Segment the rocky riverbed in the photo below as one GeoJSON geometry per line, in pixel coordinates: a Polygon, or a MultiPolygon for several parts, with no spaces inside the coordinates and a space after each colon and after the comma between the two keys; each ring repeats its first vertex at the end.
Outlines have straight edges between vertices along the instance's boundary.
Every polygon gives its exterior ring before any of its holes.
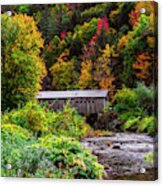
{"type": "Polygon", "coordinates": [[[82,140],[82,143],[85,147],[86,148],[91,150],[93,154],[97,155],[99,160],[99,163],[103,164],[108,175],[104,178],[106,179],[112,179],[145,180],[154,180],[155,178],[154,172],[155,168],[154,163],[151,161],[146,161],[144,157],[150,154],[155,151],[154,139],[151,137],[145,134],[134,134],[116,133],[115,136],[109,137],[100,137],[86,138],[82,140]]]}

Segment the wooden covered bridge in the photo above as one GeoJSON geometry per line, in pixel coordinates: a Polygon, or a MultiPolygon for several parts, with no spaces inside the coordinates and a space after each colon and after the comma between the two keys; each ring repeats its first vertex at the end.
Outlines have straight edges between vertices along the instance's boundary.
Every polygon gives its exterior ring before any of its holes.
{"type": "Polygon", "coordinates": [[[72,91],[40,91],[39,94],[35,97],[40,101],[47,101],[52,109],[55,111],[60,110],[62,110],[64,105],[66,104],[67,100],[70,100],[70,105],[78,110],[79,113],[84,114],[93,114],[102,112],[105,105],[108,100],[108,90],[74,90],[72,91]]]}

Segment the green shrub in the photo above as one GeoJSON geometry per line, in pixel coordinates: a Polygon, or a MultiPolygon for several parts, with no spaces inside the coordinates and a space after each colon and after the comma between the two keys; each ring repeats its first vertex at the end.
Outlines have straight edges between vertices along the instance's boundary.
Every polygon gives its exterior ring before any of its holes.
{"type": "Polygon", "coordinates": [[[61,135],[69,136],[77,138],[81,138],[81,137],[85,136],[87,129],[90,128],[86,122],[84,117],[78,114],[77,110],[75,108],[71,108],[69,105],[69,102],[67,102],[67,103],[64,107],[63,111],[59,111],[53,114],[53,121],[51,126],[49,126],[49,131],[56,135],[61,135]]]}
{"type": "Polygon", "coordinates": [[[122,112],[130,110],[131,108],[134,109],[137,105],[137,98],[135,92],[131,89],[124,87],[126,88],[122,88],[124,89],[118,91],[115,96],[116,104],[117,102],[116,106],[116,110],[119,112],[122,112]]]}
{"type": "Polygon", "coordinates": [[[124,88],[116,93],[115,98],[116,103],[115,104],[115,108],[119,115],[118,117],[124,121],[124,126],[123,126],[125,130],[142,132],[146,132],[151,135],[153,135],[156,131],[157,127],[156,126],[156,117],[152,115],[154,115],[154,101],[155,97],[154,90],[152,87],[147,87],[144,85],[139,83],[137,87],[137,88],[134,89],[124,88]]]}
{"type": "MultiPolygon", "coordinates": [[[[73,139],[65,137],[47,136],[45,138],[41,138],[38,143],[29,145],[27,145],[22,148],[17,149],[17,154],[10,162],[5,156],[3,157],[6,161],[3,160],[2,168],[3,166],[2,176],[6,176],[27,177],[36,177],[59,178],[70,178],[97,179],[101,179],[105,174],[104,167],[97,162],[97,157],[91,154],[91,152],[87,150],[77,141],[73,139]],[[6,167],[9,162],[12,167],[12,170],[7,170],[6,167]]],[[[7,147],[2,147],[5,148],[7,147]]],[[[11,154],[10,157],[11,159],[11,154]]]]}
{"type": "Polygon", "coordinates": [[[120,115],[120,118],[126,120],[131,117],[136,117],[143,116],[141,117],[148,116],[154,114],[154,97],[155,99],[154,91],[152,87],[147,87],[144,85],[140,83],[138,83],[137,88],[133,89],[128,88],[124,88],[116,93],[115,98],[116,102],[115,107],[118,113],[119,111],[120,115]]]}
{"type": "Polygon", "coordinates": [[[1,128],[1,172],[2,176],[16,176],[18,172],[18,168],[21,164],[21,155],[25,146],[29,145],[31,142],[34,143],[33,139],[29,132],[21,127],[13,124],[3,124],[1,128]]]}
{"type": "Polygon", "coordinates": [[[53,121],[51,121],[51,117],[52,113],[48,110],[45,109],[45,107],[41,107],[35,100],[35,102],[31,101],[32,102],[28,102],[23,108],[19,108],[11,111],[9,113],[5,113],[2,118],[2,123],[7,124],[5,123],[10,123],[21,126],[22,127],[34,132],[34,134],[42,133],[48,131],[48,124],[53,121]]]}
{"type": "Polygon", "coordinates": [[[132,117],[130,118],[125,122],[124,127],[126,130],[135,130],[133,131],[137,130],[140,120],[140,118],[138,117],[132,117]]]}
{"type": "Polygon", "coordinates": [[[154,112],[154,97],[155,99],[154,91],[153,87],[147,87],[144,85],[140,83],[138,83],[137,87],[134,91],[136,95],[138,102],[138,106],[144,109],[142,110],[148,115],[152,115],[154,112]]]}
{"type": "Polygon", "coordinates": [[[147,164],[152,164],[152,165],[157,163],[158,161],[158,156],[156,152],[152,152],[144,156],[144,160],[145,160],[147,164]]]}
{"type": "Polygon", "coordinates": [[[69,178],[76,178],[97,179],[101,179],[105,174],[104,169],[102,165],[98,164],[96,156],[92,155],[90,151],[85,149],[80,143],[73,139],[72,138],[62,137],[56,138],[58,137],[51,137],[47,136],[47,137],[40,140],[41,146],[47,148],[47,154],[52,161],[53,159],[53,164],[57,167],[63,171],[58,171],[59,175],[52,175],[52,176],[60,178],[60,177],[69,178]],[[49,153],[50,150],[53,153],[49,153]]]}
{"type": "Polygon", "coordinates": [[[142,132],[146,132],[151,135],[154,135],[157,131],[157,121],[155,117],[153,116],[149,116],[151,117],[144,117],[140,122],[139,126],[138,127],[138,131],[142,132]]]}
{"type": "Polygon", "coordinates": [[[5,133],[9,134],[14,136],[15,135],[20,137],[24,139],[28,139],[30,136],[30,135],[29,131],[19,126],[12,124],[3,124],[1,127],[1,133],[2,135],[6,135],[5,133]]]}
{"type": "Polygon", "coordinates": [[[79,115],[75,108],[71,108],[68,103],[65,105],[63,110],[62,111],[54,112],[48,109],[44,106],[37,103],[37,101],[31,101],[26,104],[23,108],[19,108],[11,111],[9,113],[5,113],[2,118],[2,123],[5,124],[12,123],[14,124],[30,130],[36,136],[42,136],[40,135],[51,133],[55,135],[64,135],[79,138],[83,137],[86,133],[86,132],[89,127],[86,123],[85,119],[83,116],[79,115]]]}
{"type": "Polygon", "coordinates": [[[148,116],[150,117],[145,117],[141,119],[140,117],[136,117],[130,118],[125,122],[124,127],[127,130],[132,131],[145,132],[149,134],[150,135],[154,135],[156,133],[157,129],[157,122],[155,117],[153,116],[148,116]]]}
{"type": "Polygon", "coordinates": [[[124,89],[118,91],[115,96],[115,100],[116,102],[115,107],[116,111],[120,114],[119,117],[120,118],[124,120],[125,121],[129,119],[131,117],[137,117],[143,114],[143,110],[142,108],[138,106],[138,101],[137,96],[134,90],[124,87],[126,88],[122,88],[124,89]]]}

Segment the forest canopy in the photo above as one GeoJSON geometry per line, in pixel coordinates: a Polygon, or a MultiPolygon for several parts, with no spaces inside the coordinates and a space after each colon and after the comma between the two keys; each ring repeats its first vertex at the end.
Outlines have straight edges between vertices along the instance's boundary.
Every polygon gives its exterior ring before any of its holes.
{"type": "MultiPolygon", "coordinates": [[[[86,89],[107,89],[111,91],[120,89],[124,86],[134,89],[139,81],[147,86],[154,86],[157,79],[156,75],[157,71],[157,29],[156,25],[157,15],[154,14],[157,5],[152,2],[147,2],[113,3],[109,3],[65,4],[24,5],[2,6],[2,39],[2,77],[4,90],[3,97],[11,102],[11,107],[15,106],[15,101],[21,99],[21,95],[28,95],[28,91],[25,87],[21,88],[22,84],[28,87],[31,92],[29,98],[39,90],[63,90],[86,89]],[[15,63],[16,70],[15,73],[16,78],[15,83],[18,88],[14,87],[10,73],[15,66],[7,67],[11,61],[15,63]],[[31,76],[25,80],[21,75],[17,76],[18,72],[26,74],[25,70],[22,65],[29,66],[31,76]],[[15,95],[12,101],[7,92],[15,95]],[[147,12],[143,13],[140,10],[143,6],[147,12]],[[15,61],[16,56],[22,56],[19,60],[15,61]],[[11,11],[11,17],[4,15],[11,11]],[[10,50],[13,55],[7,56],[10,50]],[[19,90],[18,96],[14,89],[19,90]]],[[[4,102],[4,109],[6,107],[4,102]]]]}

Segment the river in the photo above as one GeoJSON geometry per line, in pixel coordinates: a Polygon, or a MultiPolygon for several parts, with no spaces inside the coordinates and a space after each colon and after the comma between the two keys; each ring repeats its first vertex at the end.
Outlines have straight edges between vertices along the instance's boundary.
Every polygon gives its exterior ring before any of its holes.
{"type": "Polygon", "coordinates": [[[155,146],[154,140],[155,139],[145,134],[135,134],[117,133],[113,136],[107,137],[100,137],[84,138],[81,142],[84,146],[86,148],[92,151],[92,153],[98,156],[99,163],[104,165],[107,176],[103,179],[116,180],[155,180],[156,178],[157,165],[154,165],[154,161],[149,160],[151,161],[145,159],[146,155],[148,157],[151,153],[155,151],[156,144],[155,146]]]}

